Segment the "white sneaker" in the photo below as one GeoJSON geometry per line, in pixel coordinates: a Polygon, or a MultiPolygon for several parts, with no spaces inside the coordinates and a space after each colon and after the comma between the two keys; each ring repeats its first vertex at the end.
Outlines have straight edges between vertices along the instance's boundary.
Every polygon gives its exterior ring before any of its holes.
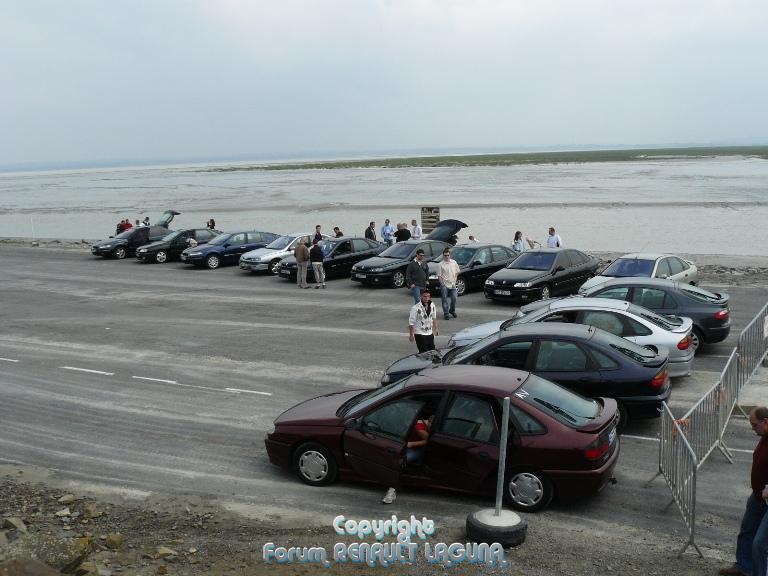
{"type": "Polygon", "coordinates": [[[381,502],[384,504],[392,504],[396,499],[396,489],[394,488],[389,488],[385,495],[382,499],[381,502]]]}

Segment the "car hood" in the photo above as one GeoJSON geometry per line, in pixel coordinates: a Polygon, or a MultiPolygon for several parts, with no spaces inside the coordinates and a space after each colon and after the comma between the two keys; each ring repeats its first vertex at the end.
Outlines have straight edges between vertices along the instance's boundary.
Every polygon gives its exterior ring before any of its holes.
{"type": "Polygon", "coordinates": [[[260,248],[258,249],[252,250],[243,254],[241,258],[246,259],[256,259],[261,258],[265,256],[270,256],[278,252],[282,252],[285,250],[280,250],[264,248],[260,248]]]}
{"type": "Polygon", "coordinates": [[[354,266],[357,269],[367,269],[382,267],[393,266],[407,262],[407,259],[401,258],[393,258],[377,256],[363,260],[354,266]]]}
{"type": "Polygon", "coordinates": [[[142,246],[142,249],[146,249],[148,251],[166,248],[169,248],[170,242],[159,240],[142,246]]]}
{"type": "Polygon", "coordinates": [[[435,228],[424,239],[437,240],[445,242],[449,242],[461,229],[469,227],[466,223],[453,219],[445,219],[447,220],[442,220],[435,225],[435,228]]]}
{"type": "Polygon", "coordinates": [[[584,292],[607,281],[614,279],[614,277],[606,276],[602,276],[598,275],[590,279],[583,283],[579,289],[579,292],[584,292]]]}
{"type": "Polygon", "coordinates": [[[432,365],[434,357],[441,358],[444,351],[432,350],[415,354],[404,357],[394,362],[385,370],[385,374],[405,374],[414,373],[432,365]]]}
{"type": "Polygon", "coordinates": [[[198,252],[207,253],[215,250],[220,247],[219,245],[199,244],[199,245],[186,248],[183,252],[183,254],[189,254],[193,252],[198,252]]]}
{"type": "Polygon", "coordinates": [[[517,269],[513,268],[511,269],[504,268],[491,275],[489,279],[496,281],[503,281],[507,283],[528,282],[540,279],[550,275],[548,271],[517,269]]]}
{"type": "Polygon", "coordinates": [[[507,320],[499,320],[485,323],[466,328],[455,333],[452,338],[457,346],[463,346],[474,342],[499,331],[502,324],[507,320]]]}
{"type": "Polygon", "coordinates": [[[337,410],[349,399],[365,391],[364,389],[353,390],[328,394],[307,400],[283,412],[275,421],[275,425],[320,425],[331,426],[338,425],[342,419],[336,416],[337,410]]]}

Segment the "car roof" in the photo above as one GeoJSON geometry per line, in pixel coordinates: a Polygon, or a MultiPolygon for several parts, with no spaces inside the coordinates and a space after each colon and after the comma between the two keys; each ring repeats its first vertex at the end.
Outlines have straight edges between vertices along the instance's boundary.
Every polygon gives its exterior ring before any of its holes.
{"type": "Polygon", "coordinates": [[[495,243],[485,243],[469,242],[467,243],[458,244],[452,247],[455,248],[472,248],[476,249],[496,246],[497,247],[504,247],[503,245],[495,243]]]}
{"type": "Polygon", "coordinates": [[[616,259],[637,259],[654,260],[665,257],[676,256],[672,254],[662,253],[629,253],[621,256],[616,259]]]}
{"type": "Polygon", "coordinates": [[[449,365],[447,366],[438,366],[430,370],[424,370],[410,377],[407,381],[405,389],[417,391],[421,388],[432,387],[438,387],[444,389],[469,389],[500,397],[514,393],[527,379],[530,372],[508,368],[472,365],[449,365]]]}
{"type": "Polygon", "coordinates": [[[314,235],[314,232],[292,232],[294,233],[284,234],[284,236],[294,237],[305,236],[310,236],[314,235]]]}
{"type": "Polygon", "coordinates": [[[642,277],[618,277],[606,280],[587,290],[589,292],[595,289],[613,286],[620,286],[624,285],[629,286],[646,286],[679,289],[680,282],[667,279],[642,277]]]}
{"type": "Polygon", "coordinates": [[[596,308],[614,310],[627,310],[630,306],[630,302],[605,298],[598,298],[585,297],[581,298],[567,298],[553,302],[549,307],[551,311],[563,309],[581,309],[596,308]]]}
{"type": "Polygon", "coordinates": [[[525,253],[558,253],[567,250],[575,250],[570,248],[535,248],[537,249],[526,250],[525,253]]]}
{"type": "Polygon", "coordinates": [[[562,336],[577,337],[587,339],[591,338],[595,332],[595,328],[589,325],[565,323],[553,322],[534,322],[512,325],[497,334],[501,338],[515,335],[526,336],[562,336]]]}

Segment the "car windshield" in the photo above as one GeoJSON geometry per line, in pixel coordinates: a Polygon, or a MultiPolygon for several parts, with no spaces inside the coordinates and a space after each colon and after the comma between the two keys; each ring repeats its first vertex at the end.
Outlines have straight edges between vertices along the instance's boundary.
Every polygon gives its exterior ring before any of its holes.
{"type": "MultiPolygon", "coordinates": [[[[470,263],[472,258],[475,253],[475,249],[463,247],[464,248],[453,248],[451,251],[451,258],[455,260],[460,266],[465,266],[470,263]]],[[[441,262],[443,258],[442,254],[433,259],[432,261],[437,263],[441,262]]]]}
{"type": "Polygon", "coordinates": [[[688,285],[680,289],[683,293],[695,300],[708,303],[720,302],[722,300],[722,296],[701,288],[688,285]]]}
{"type": "Polygon", "coordinates": [[[223,233],[218,235],[208,242],[209,245],[222,245],[228,241],[232,234],[227,233],[223,233]]]}
{"type": "Polygon", "coordinates": [[[496,332],[472,344],[458,348],[454,348],[445,355],[443,359],[443,364],[460,364],[475,353],[484,348],[484,347],[498,339],[500,333],[496,332]]]}
{"type": "Polygon", "coordinates": [[[392,394],[400,392],[405,386],[410,377],[408,377],[393,385],[386,387],[381,387],[367,390],[349,399],[337,410],[336,415],[342,417],[352,410],[359,411],[364,410],[377,402],[381,399],[386,397],[392,394]]]}
{"type": "Polygon", "coordinates": [[[641,363],[645,363],[656,358],[657,353],[651,349],[641,346],[621,337],[604,331],[600,336],[602,341],[609,345],[613,349],[634,360],[641,363]]]}
{"type": "Polygon", "coordinates": [[[276,250],[282,250],[289,246],[291,242],[296,238],[292,236],[281,236],[266,246],[266,248],[276,250]]]}
{"type": "Polygon", "coordinates": [[[508,269],[518,269],[544,271],[550,270],[557,254],[553,253],[531,252],[523,252],[520,256],[507,266],[508,269]]]}
{"type": "Polygon", "coordinates": [[[417,246],[412,244],[397,243],[383,251],[379,256],[393,258],[408,258],[417,246]]]}
{"type": "Polygon", "coordinates": [[[162,238],[162,241],[167,242],[174,240],[176,238],[181,235],[184,231],[175,231],[168,234],[162,238]]]}
{"type": "Polygon", "coordinates": [[[583,427],[600,414],[600,404],[594,400],[583,397],[552,382],[531,374],[514,394],[517,398],[554,418],[567,426],[574,428],[583,427]]]}
{"type": "Polygon", "coordinates": [[[135,228],[131,228],[115,236],[114,238],[119,239],[126,239],[130,238],[133,233],[135,232],[135,228]]]}
{"type": "Polygon", "coordinates": [[[682,324],[682,320],[674,317],[663,317],[647,309],[632,304],[628,309],[628,311],[642,318],[667,331],[671,331],[682,324]]]}
{"type": "Polygon", "coordinates": [[[655,262],[655,260],[628,258],[619,258],[609,265],[604,271],[600,273],[601,276],[620,277],[650,277],[652,273],[655,262]]]}

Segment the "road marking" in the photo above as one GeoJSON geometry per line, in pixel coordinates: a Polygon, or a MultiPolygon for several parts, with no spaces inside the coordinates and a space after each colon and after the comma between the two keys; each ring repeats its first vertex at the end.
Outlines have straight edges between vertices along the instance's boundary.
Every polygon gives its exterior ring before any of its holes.
{"type": "MultiPolygon", "coordinates": [[[[621,434],[621,438],[626,438],[646,441],[659,442],[659,438],[646,437],[634,435],[625,434],[621,434]]],[[[728,451],[748,454],[752,454],[754,450],[733,448],[728,448],[728,451]]]]}
{"type": "Polygon", "coordinates": [[[249,390],[234,388],[226,388],[226,390],[231,392],[238,393],[248,393],[261,395],[270,396],[273,394],[271,393],[263,392],[259,391],[249,390]]]}
{"type": "Polygon", "coordinates": [[[132,376],[133,379],[158,382],[170,384],[178,384],[178,382],[173,380],[160,379],[147,377],[136,376],[132,376]]]}
{"type": "Polygon", "coordinates": [[[19,361],[20,360],[14,359],[4,358],[0,358],[0,361],[15,363],[18,363],[19,361]]]}
{"type": "Polygon", "coordinates": [[[67,366],[63,366],[59,368],[62,369],[74,371],[78,371],[88,373],[111,376],[115,373],[102,371],[83,368],[67,366]]]}

